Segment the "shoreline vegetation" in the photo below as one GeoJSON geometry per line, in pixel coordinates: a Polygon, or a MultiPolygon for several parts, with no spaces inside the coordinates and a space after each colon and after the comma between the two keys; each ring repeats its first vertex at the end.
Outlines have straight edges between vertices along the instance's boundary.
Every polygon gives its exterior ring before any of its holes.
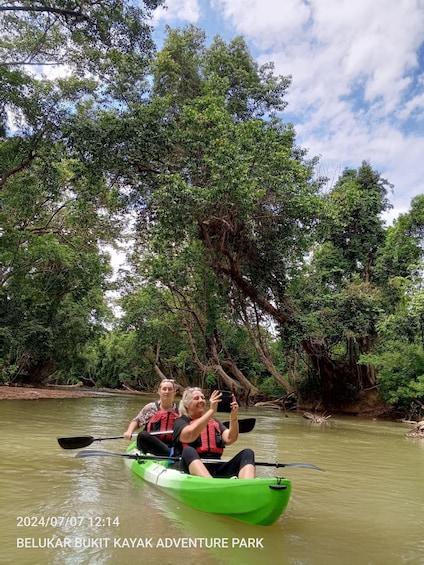
{"type": "MultiPolygon", "coordinates": [[[[85,386],[82,383],[73,385],[42,385],[38,386],[30,385],[21,385],[8,384],[0,385],[0,400],[28,400],[70,398],[99,397],[112,395],[139,396],[151,396],[155,391],[149,392],[138,391],[128,387],[121,389],[100,388],[85,386]]],[[[387,419],[389,412],[388,407],[383,404],[376,403],[374,399],[369,400],[365,399],[360,403],[354,403],[343,411],[333,410],[333,414],[355,415],[365,417],[381,417],[387,419]]],[[[291,409],[286,409],[277,401],[269,401],[267,402],[258,402],[253,406],[271,409],[285,410],[290,413],[291,409]]],[[[300,412],[306,411],[314,413],[316,417],[320,416],[323,421],[331,417],[325,413],[315,410],[311,406],[302,404],[297,406],[296,410],[300,412]]],[[[398,417],[388,418],[391,419],[398,419],[398,417]]]]}
{"type": "MultiPolygon", "coordinates": [[[[0,400],[33,400],[82,398],[107,396],[111,395],[140,396],[147,396],[152,393],[137,391],[131,389],[125,390],[119,389],[97,388],[95,389],[78,385],[54,385],[39,387],[20,385],[0,385],[0,400]]],[[[392,418],[392,420],[415,426],[405,436],[409,438],[420,439],[424,439],[424,420],[419,422],[406,419],[392,418]]],[[[321,425],[326,423],[330,416],[322,416],[320,421],[319,416],[315,415],[316,421],[312,423],[321,425]]],[[[372,417],[369,413],[360,413],[355,414],[360,417],[372,417]]],[[[304,417],[308,419],[312,419],[309,412],[305,412],[304,417]]]]}

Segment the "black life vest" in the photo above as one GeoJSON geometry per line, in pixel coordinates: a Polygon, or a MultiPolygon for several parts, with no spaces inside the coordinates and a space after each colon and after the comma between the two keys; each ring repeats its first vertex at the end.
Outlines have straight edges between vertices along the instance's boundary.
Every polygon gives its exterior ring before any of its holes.
{"type": "MultiPolygon", "coordinates": [[[[190,444],[194,447],[199,454],[203,454],[210,453],[222,455],[224,450],[225,444],[222,438],[220,427],[218,422],[212,418],[208,422],[207,426],[203,429],[195,443],[198,445],[190,444]]],[[[190,445],[186,443],[183,443],[183,447],[190,445]]],[[[196,420],[192,420],[193,423],[196,420]]]]}
{"type": "MultiPolygon", "coordinates": [[[[171,411],[162,410],[158,410],[152,418],[148,422],[146,426],[146,431],[150,433],[155,432],[173,430],[174,421],[179,417],[178,413],[174,411],[174,407],[171,411]]],[[[162,441],[170,443],[172,440],[172,432],[169,434],[158,434],[156,437],[162,441]]]]}

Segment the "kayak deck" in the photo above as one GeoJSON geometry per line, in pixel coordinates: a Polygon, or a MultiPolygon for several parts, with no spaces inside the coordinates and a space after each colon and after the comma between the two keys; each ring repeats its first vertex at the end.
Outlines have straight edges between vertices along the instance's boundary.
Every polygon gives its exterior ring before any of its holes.
{"type": "MultiPolygon", "coordinates": [[[[162,489],[172,497],[192,507],[205,512],[223,515],[246,523],[258,525],[270,525],[275,522],[288,505],[291,493],[291,481],[284,478],[227,479],[215,478],[210,479],[187,474],[168,466],[167,461],[161,462],[145,460],[125,459],[126,463],[134,473],[146,481],[162,489]]],[[[133,452],[134,444],[127,450],[133,452]]]]}

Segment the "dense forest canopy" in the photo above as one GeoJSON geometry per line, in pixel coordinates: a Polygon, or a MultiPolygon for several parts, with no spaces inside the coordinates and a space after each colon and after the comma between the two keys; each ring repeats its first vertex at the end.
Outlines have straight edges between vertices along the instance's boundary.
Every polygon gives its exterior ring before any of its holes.
{"type": "Polygon", "coordinates": [[[208,42],[203,30],[190,26],[181,30],[169,28],[161,51],[155,52],[151,36],[150,14],[162,2],[144,1],[138,9],[129,2],[44,2],[11,2],[0,7],[0,207],[1,231],[0,267],[1,341],[0,361],[2,382],[90,382],[97,385],[151,390],[163,376],[176,378],[181,385],[222,386],[234,390],[241,400],[286,398],[323,410],[351,409],[354,404],[382,402],[414,417],[422,413],[424,400],[424,302],[422,291],[424,197],[415,197],[409,210],[387,228],[382,218],[390,206],[390,184],[366,160],[343,172],[333,186],[317,175],[318,159],[296,144],[295,127],[284,120],[285,98],[292,77],[276,75],[272,64],[258,66],[241,36],[226,43],[219,36],[208,42]],[[114,281],[106,246],[118,246],[129,229],[132,243],[125,270],[114,281]],[[119,291],[121,316],[115,316],[107,298],[109,290],[119,291]]]}

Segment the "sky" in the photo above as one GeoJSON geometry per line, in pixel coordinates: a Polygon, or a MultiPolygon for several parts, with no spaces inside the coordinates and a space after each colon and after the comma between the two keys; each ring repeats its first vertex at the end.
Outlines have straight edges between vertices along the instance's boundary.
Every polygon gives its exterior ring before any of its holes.
{"type": "Polygon", "coordinates": [[[334,183],[346,167],[357,169],[365,159],[395,188],[388,196],[394,209],[384,217],[389,225],[400,214],[408,211],[413,197],[424,193],[424,0],[167,0],[167,9],[156,10],[154,22],[156,30],[154,36],[159,48],[165,24],[177,29],[191,23],[203,29],[211,41],[216,34],[229,41],[239,34],[243,36],[258,64],[274,62],[276,75],[292,75],[292,84],[286,96],[288,106],[281,116],[284,121],[293,123],[297,136],[297,144],[308,150],[308,157],[320,156],[318,173],[329,178],[329,187],[334,183]]]}

